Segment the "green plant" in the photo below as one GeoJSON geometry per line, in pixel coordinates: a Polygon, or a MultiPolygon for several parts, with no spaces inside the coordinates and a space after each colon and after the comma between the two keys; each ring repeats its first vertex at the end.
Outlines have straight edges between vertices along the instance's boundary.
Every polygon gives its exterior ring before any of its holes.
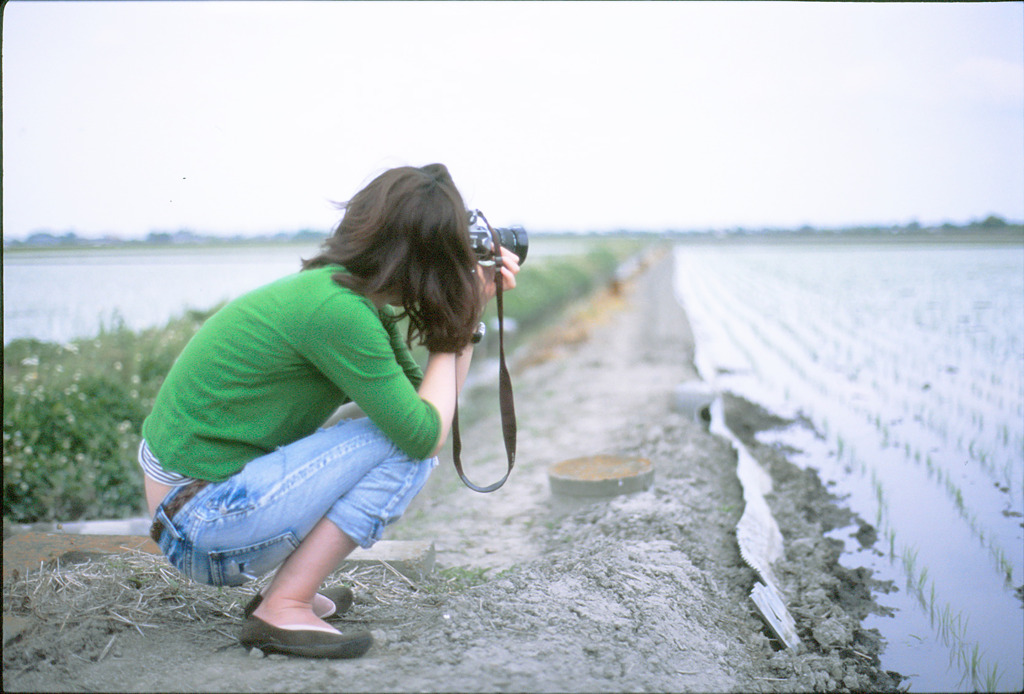
{"type": "Polygon", "coordinates": [[[430,592],[448,594],[458,593],[473,587],[484,584],[488,580],[486,576],[488,569],[479,567],[460,566],[441,568],[435,572],[435,580],[424,584],[420,587],[430,592]]]}
{"type": "MultiPolygon", "coordinates": [[[[538,323],[573,300],[584,296],[601,283],[611,277],[624,254],[608,245],[599,245],[587,254],[563,258],[545,259],[524,265],[517,279],[516,289],[503,297],[504,314],[518,323],[520,328],[528,328],[538,323]]],[[[485,315],[485,320],[496,316],[496,306],[492,301],[485,315]]]]}
{"type": "Polygon", "coordinates": [[[15,340],[4,349],[4,419],[3,424],[4,518],[10,522],[71,521],[86,518],[117,518],[138,514],[142,509],[142,477],[135,462],[141,427],[165,375],[182,348],[209,313],[192,313],[159,328],[136,333],[122,327],[101,332],[97,337],[61,345],[30,340],[15,340]]]}

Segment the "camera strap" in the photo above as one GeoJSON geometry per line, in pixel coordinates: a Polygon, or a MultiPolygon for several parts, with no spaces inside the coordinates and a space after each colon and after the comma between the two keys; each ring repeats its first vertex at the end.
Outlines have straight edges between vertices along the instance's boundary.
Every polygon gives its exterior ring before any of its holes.
{"type": "MultiPolygon", "coordinates": [[[[483,493],[493,492],[501,487],[509,477],[515,464],[517,429],[511,380],[505,357],[503,319],[503,290],[500,271],[502,264],[500,252],[495,255],[495,271],[496,303],[498,322],[499,350],[499,403],[502,431],[508,466],[504,476],[496,482],[484,487],[479,486],[470,481],[464,473],[461,461],[461,440],[459,428],[458,405],[457,398],[452,424],[453,446],[453,460],[457,473],[465,485],[475,491],[483,493]]],[[[487,220],[480,214],[491,233],[495,249],[500,249],[498,236],[487,220]]]]}

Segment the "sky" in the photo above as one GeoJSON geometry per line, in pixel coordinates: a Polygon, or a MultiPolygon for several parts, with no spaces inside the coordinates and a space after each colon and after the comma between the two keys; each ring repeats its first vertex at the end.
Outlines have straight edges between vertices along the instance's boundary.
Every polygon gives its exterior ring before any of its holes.
{"type": "Polygon", "coordinates": [[[12,2],[4,5],[2,57],[3,157],[3,233],[6,241],[40,231],[135,238],[157,231],[258,234],[311,229],[328,232],[341,214],[336,207],[388,167],[445,162],[470,208],[480,208],[495,225],[521,224],[531,231],[681,230],[963,223],[993,215],[1024,222],[1024,3],[435,2],[12,2]]]}

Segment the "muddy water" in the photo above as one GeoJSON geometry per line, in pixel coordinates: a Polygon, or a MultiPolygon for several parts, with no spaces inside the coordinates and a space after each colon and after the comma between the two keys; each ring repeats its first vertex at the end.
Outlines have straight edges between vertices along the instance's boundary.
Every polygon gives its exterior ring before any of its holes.
{"type": "Polygon", "coordinates": [[[773,442],[794,448],[795,462],[815,468],[879,536],[869,549],[852,539],[855,527],[835,533],[847,544],[845,564],[870,567],[902,589],[879,599],[896,610],[895,617],[871,619],[889,643],[882,665],[911,676],[911,690],[1019,690],[1023,685],[1024,622],[1020,587],[1024,579],[1024,533],[1021,526],[1024,446],[1024,250],[1019,247],[902,246],[851,247],[680,247],[677,251],[676,289],[693,325],[702,372],[715,374],[716,385],[759,403],[782,415],[800,418],[801,424],[773,435],[773,442]]]}

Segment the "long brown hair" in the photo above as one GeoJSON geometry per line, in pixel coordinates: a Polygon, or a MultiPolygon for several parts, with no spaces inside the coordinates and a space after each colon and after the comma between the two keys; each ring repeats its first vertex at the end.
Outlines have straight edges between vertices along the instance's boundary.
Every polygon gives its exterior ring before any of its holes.
{"type": "Polygon", "coordinates": [[[421,167],[401,167],[385,171],[340,207],[344,209],[344,215],[332,234],[324,243],[318,255],[303,262],[303,270],[334,264],[342,265],[348,272],[333,275],[334,281],[365,296],[386,296],[400,302],[403,317],[409,317],[408,342],[419,341],[432,351],[457,352],[469,343],[482,310],[482,290],[476,274],[477,263],[470,245],[467,209],[446,167],[440,163],[421,167]]]}

